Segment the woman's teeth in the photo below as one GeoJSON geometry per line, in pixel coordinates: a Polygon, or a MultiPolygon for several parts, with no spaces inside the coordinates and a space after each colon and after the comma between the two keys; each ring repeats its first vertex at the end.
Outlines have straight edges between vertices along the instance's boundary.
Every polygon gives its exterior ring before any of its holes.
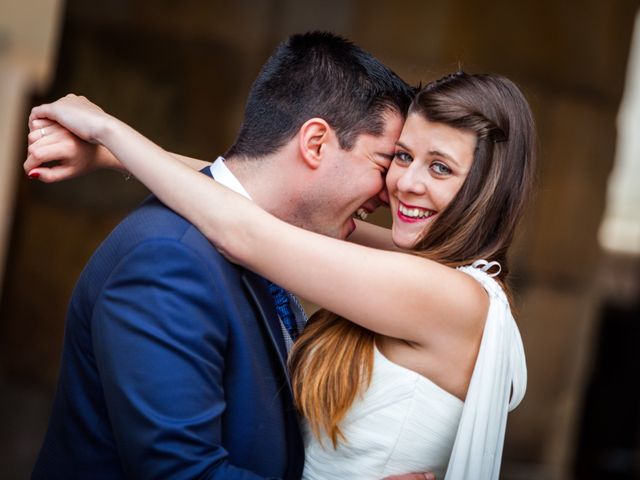
{"type": "Polygon", "coordinates": [[[405,216],[412,218],[427,218],[431,216],[436,213],[434,211],[418,208],[411,208],[407,207],[402,204],[399,204],[399,211],[405,216]]]}
{"type": "Polygon", "coordinates": [[[362,220],[366,220],[367,216],[368,218],[368,213],[365,209],[361,207],[355,212],[354,216],[359,219],[362,220]]]}

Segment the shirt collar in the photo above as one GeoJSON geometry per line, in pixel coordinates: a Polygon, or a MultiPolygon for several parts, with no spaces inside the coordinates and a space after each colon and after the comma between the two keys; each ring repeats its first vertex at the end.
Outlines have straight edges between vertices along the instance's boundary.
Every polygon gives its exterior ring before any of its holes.
{"type": "Polygon", "coordinates": [[[215,181],[223,185],[241,195],[251,200],[251,196],[242,185],[237,178],[225,164],[225,159],[221,156],[219,156],[210,167],[210,172],[215,181]]]}

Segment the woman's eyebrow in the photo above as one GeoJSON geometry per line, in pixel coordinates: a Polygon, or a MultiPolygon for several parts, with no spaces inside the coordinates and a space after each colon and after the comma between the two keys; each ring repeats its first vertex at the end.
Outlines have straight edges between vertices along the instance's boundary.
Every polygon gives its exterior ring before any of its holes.
{"type": "Polygon", "coordinates": [[[455,158],[450,155],[444,153],[437,150],[433,150],[428,152],[431,155],[435,156],[439,156],[448,160],[455,164],[456,166],[460,167],[459,163],[455,158]]]}

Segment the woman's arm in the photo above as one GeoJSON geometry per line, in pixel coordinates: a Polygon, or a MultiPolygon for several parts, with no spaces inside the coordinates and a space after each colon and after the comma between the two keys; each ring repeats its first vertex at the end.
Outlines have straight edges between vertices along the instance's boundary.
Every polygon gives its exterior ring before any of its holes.
{"type": "Polygon", "coordinates": [[[142,182],[170,207],[190,220],[228,257],[290,290],[375,332],[424,345],[447,345],[449,349],[466,348],[478,339],[488,307],[488,299],[482,287],[468,275],[437,263],[411,255],[374,249],[330,238],[295,227],[274,217],[251,202],[187,167],[124,123],[110,116],[83,98],[69,96],[53,104],[36,107],[33,112],[37,118],[44,117],[55,120],[86,140],[104,145],[142,182]]]}
{"type": "MultiPolygon", "coordinates": [[[[29,123],[30,133],[28,137],[28,156],[22,167],[30,177],[37,178],[46,183],[53,183],[84,175],[99,169],[110,169],[128,173],[126,168],[108,149],[101,145],[93,145],[81,139],[55,122],[45,119],[30,119],[29,123]]],[[[199,170],[209,165],[209,162],[196,159],[173,153],[173,157],[195,170],[199,170]]]]}
{"type": "Polygon", "coordinates": [[[206,167],[211,165],[212,161],[206,161],[189,157],[175,153],[170,153],[174,158],[181,162],[188,167],[193,170],[198,171],[206,167]]]}
{"type": "Polygon", "coordinates": [[[398,250],[392,240],[390,229],[362,221],[363,220],[355,220],[356,228],[353,233],[349,236],[348,240],[356,244],[384,250],[398,250]]]}

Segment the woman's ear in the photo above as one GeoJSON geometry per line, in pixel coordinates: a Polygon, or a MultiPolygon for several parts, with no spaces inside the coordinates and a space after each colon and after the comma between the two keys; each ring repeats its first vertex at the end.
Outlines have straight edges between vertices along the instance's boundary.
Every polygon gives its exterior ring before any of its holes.
{"type": "Polygon", "coordinates": [[[323,118],[311,118],[302,125],[299,131],[299,145],[301,156],[304,161],[310,168],[315,169],[319,167],[323,156],[327,148],[327,145],[332,136],[332,130],[328,123],[323,118]]]}

